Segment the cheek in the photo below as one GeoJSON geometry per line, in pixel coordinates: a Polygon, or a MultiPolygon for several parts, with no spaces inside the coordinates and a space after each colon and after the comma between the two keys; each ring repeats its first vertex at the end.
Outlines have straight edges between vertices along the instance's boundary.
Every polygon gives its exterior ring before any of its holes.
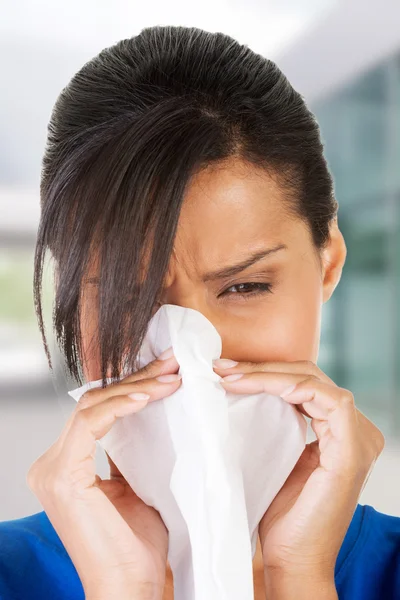
{"type": "Polygon", "coordinates": [[[266,334],[271,342],[273,348],[272,353],[277,355],[275,360],[293,361],[306,360],[317,362],[320,336],[321,311],[323,302],[323,287],[317,266],[308,261],[302,261],[293,268],[291,275],[287,280],[287,287],[278,298],[273,311],[268,316],[268,322],[266,326],[266,334]]]}
{"type": "Polygon", "coordinates": [[[299,288],[295,292],[282,292],[272,299],[272,296],[254,303],[254,307],[245,320],[235,321],[235,326],[226,327],[226,336],[222,336],[222,352],[221,356],[240,361],[261,362],[310,360],[317,363],[320,333],[320,322],[322,301],[320,287],[317,280],[299,288]]]}
{"type": "Polygon", "coordinates": [[[296,303],[288,303],[284,311],[272,316],[271,321],[268,322],[263,332],[264,349],[263,352],[265,358],[260,360],[287,361],[310,360],[316,363],[320,333],[319,320],[319,314],[320,308],[318,304],[311,301],[302,304],[299,298],[296,303]]]}

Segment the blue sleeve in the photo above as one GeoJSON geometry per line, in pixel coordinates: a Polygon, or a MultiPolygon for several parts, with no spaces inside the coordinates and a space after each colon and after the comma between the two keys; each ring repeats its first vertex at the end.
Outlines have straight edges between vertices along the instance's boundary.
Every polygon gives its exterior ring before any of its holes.
{"type": "Polygon", "coordinates": [[[44,511],[23,518],[0,522],[0,600],[84,600],[85,596],[81,582],[74,566],[59,537],[52,526],[44,511]]]}
{"type": "Polygon", "coordinates": [[[369,505],[358,505],[340,552],[336,566],[335,579],[339,600],[400,600],[400,517],[391,516],[379,512],[369,505]]]}
{"type": "MultiPolygon", "coordinates": [[[[84,600],[84,591],[75,568],[67,552],[47,516],[45,511],[19,519],[0,522],[0,600],[84,600]]],[[[335,569],[335,582],[339,600],[400,600],[400,518],[380,513],[370,506],[358,504],[339,553],[335,569]]]]}

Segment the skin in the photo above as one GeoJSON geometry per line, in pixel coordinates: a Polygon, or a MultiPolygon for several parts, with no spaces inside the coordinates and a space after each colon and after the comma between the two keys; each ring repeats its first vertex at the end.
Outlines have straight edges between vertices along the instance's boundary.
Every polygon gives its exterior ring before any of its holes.
{"type": "MultiPolygon", "coordinates": [[[[162,302],[184,306],[198,310],[212,322],[222,338],[222,357],[255,362],[272,361],[317,360],[319,346],[321,307],[330,297],[340,278],[346,254],[345,243],[336,223],[332,226],[332,242],[323,255],[323,270],[306,224],[299,219],[290,218],[283,206],[286,194],[275,180],[265,173],[232,159],[226,166],[207,170],[195,178],[189,190],[182,209],[173,253],[162,302]],[[288,248],[267,256],[236,276],[203,283],[201,274],[244,261],[251,254],[259,250],[275,247],[284,243],[288,248]],[[241,296],[236,288],[222,298],[221,293],[234,285],[247,282],[273,284],[273,293],[241,296]]],[[[88,303],[82,320],[87,340],[96,334],[96,316],[92,308],[96,289],[88,284],[86,292],[88,303]]],[[[98,356],[87,347],[85,375],[93,380],[100,377],[98,356]]],[[[94,276],[98,273],[95,266],[89,276],[94,276]]]]}
{"type": "MultiPolygon", "coordinates": [[[[319,440],[308,446],[285,484],[266,513],[260,525],[260,537],[254,564],[255,599],[282,600],[288,598],[337,598],[333,577],[334,564],[363,486],[377,457],[383,448],[383,435],[356,407],[351,392],[340,388],[317,367],[322,305],[329,300],[340,279],[346,256],[346,246],[336,220],[331,223],[329,243],[321,253],[315,248],[306,223],[290,215],[286,205],[287,193],[270,174],[231,158],[217,168],[209,168],[194,178],[184,203],[161,302],[193,308],[204,314],[215,326],[222,339],[222,357],[239,363],[225,370],[222,363],[214,367],[221,377],[231,374],[245,374],[236,381],[221,380],[232,393],[256,393],[264,391],[281,396],[313,419],[312,426],[319,440]],[[204,273],[242,262],[255,252],[280,245],[287,248],[270,254],[237,274],[204,281],[204,273]],[[250,284],[271,284],[271,291],[252,295],[250,284]],[[297,393],[284,398],[284,390],[297,383],[297,393]]],[[[149,549],[152,567],[145,576],[157,582],[154,598],[173,599],[172,575],[168,567],[165,588],[163,580],[167,548],[167,532],[157,512],[138,500],[108,456],[111,479],[105,483],[92,473],[91,484],[105,493],[139,539],[141,535],[152,536],[153,546],[149,549]]],[[[101,378],[96,333],[96,288],[88,284],[83,291],[82,331],[83,335],[83,368],[86,381],[101,378]]],[[[145,373],[134,374],[129,380],[135,391],[150,391],[151,401],[167,390],[157,388],[152,377],[156,373],[176,373],[179,367],[173,357],[145,373]]],[[[103,399],[96,392],[86,401],[99,406],[103,399]]],[[[88,277],[98,275],[94,260],[88,277]]],[[[92,598],[100,598],[102,594],[95,589],[92,598]]],[[[172,384],[171,394],[180,385],[172,384]]]]}

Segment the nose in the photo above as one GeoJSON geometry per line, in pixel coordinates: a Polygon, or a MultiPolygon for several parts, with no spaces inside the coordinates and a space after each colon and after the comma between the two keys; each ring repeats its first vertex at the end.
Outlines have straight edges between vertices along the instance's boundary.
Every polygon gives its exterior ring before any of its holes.
{"type": "Polygon", "coordinates": [[[212,323],[219,333],[219,328],[222,324],[218,315],[214,307],[211,307],[207,299],[207,291],[203,289],[193,289],[183,288],[183,285],[176,285],[169,287],[165,287],[159,299],[159,302],[155,308],[155,313],[162,305],[169,304],[194,310],[200,313],[212,323]]]}
{"type": "Polygon", "coordinates": [[[210,321],[218,331],[217,322],[217,318],[214,312],[208,307],[204,303],[197,301],[185,301],[183,302],[165,302],[159,305],[156,310],[163,304],[171,304],[176,306],[180,306],[184,308],[188,308],[196,311],[200,313],[210,321]]]}
{"type": "Polygon", "coordinates": [[[197,286],[181,275],[179,279],[169,280],[170,286],[164,285],[163,289],[159,298],[159,303],[156,308],[156,312],[162,305],[169,304],[194,310],[202,314],[215,328],[223,340],[223,336],[224,322],[226,327],[227,320],[223,315],[223,310],[210,303],[210,293],[204,286],[197,286]]]}

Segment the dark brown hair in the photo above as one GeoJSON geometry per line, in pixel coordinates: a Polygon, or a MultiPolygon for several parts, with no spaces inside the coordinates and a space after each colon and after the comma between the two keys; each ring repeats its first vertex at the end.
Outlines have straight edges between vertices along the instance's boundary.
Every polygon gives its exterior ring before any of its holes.
{"type": "Polygon", "coordinates": [[[99,258],[99,339],[103,387],[109,366],[113,377],[119,378],[124,349],[129,346],[128,364],[135,370],[137,354],[166,275],[182,204],[192,176],[208,165],[234,157],[276,173],[286,190],[287,205],[291,215],[303,219],[309,227],[316,249],[322,249],[329,239],[329,226],[338,209],[316,119],[276,64],[221,32],[210,33],[194,27],[156,26],[145,28],[137,35],[104,49],[78,71],[57,98],[51,115],[41,177],[41,214],[34,259],[34,295],[36,312],[50,369],[52,365],[44,328],[41,297],[42,275],[46,250],[50,250],[56,266],[56,292],[53,313],[53,324],[57,342],[63,353],[69,374],[82,384],[80,315],[83,278],[93,251],[99,258]],[[143,270],[144,251],[149,262],[143,270]]]}

